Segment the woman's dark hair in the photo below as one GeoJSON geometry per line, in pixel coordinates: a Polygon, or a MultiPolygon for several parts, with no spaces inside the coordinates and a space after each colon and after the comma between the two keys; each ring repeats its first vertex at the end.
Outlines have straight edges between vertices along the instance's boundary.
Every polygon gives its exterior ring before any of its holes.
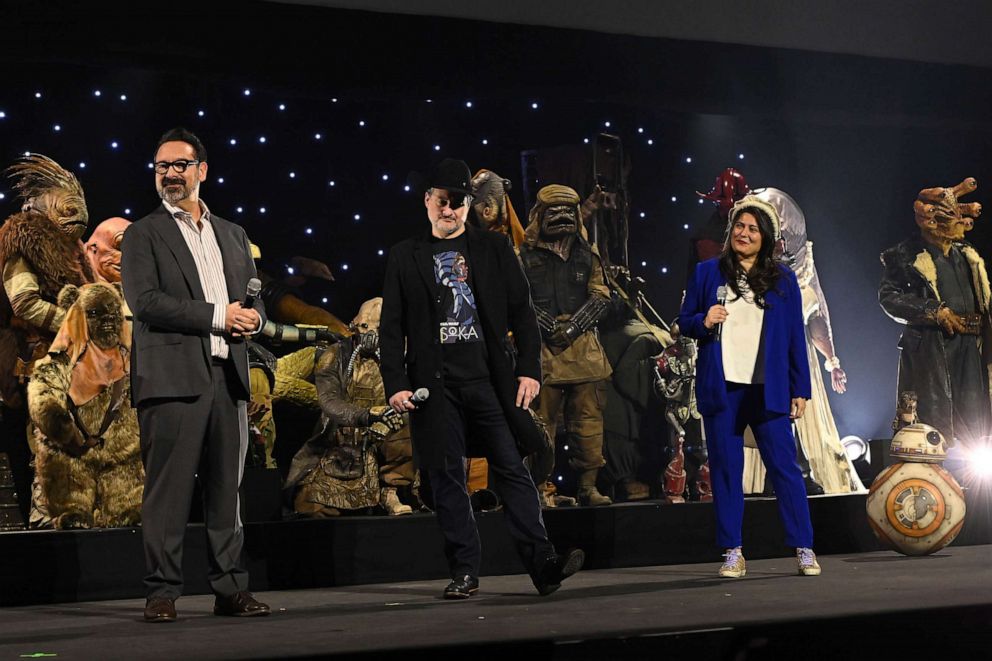
{"type": "MultiPolygon", "coordinates": [[[[762,208],[747,206],[735,216],[735,221],[745,212],[750,213],[757,219],[761,240],[761,246],[753,266],[746,276],[748,286],[753,294],[755,303],[761,310],[766,307],[765,295],[774,288],[782,274],[778,261],[774,258],[775,242],[772,220],[762,208]]],[[[738,258],[732,247],[733,221],[728,226],[724,247],[719,260],[719,268],[736,297],[742,296],[738,280],[743,271],[738,258]]]]}
{"type": "Polygon", "coordinates": [[[188,144],[193,148],[197,160],[203,162],[207,162],[207,152],[204,146],[198,137],[190,131],[182,127],[176,127],[163,134],[156,145],[155,154],[164,143],[173,141],[184,142],[188,144]]]}

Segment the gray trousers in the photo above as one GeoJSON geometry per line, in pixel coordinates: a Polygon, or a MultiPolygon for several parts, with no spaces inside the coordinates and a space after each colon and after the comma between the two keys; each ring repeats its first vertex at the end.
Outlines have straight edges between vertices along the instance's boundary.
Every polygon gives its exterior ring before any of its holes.
{"type": "Polygon", "coordinates": [[[142,457],[146,474],[142,508],[142,530],[147,573],[145,583],[148,597],[179,598],[183,587],[182,564],[183,542],[196,478],[200,479],[209,552],[208,580],[214,593],[223,597],[248,588],[248,575],[241,558],[244,533],[240,513],[239,488],[243,473],[247,441],[246,402],[237,400],[233,393],[238,378],[232,364],[212,364],[213,389],[211,393],[192,398],[147,400],[137,405],[142,457]]]}

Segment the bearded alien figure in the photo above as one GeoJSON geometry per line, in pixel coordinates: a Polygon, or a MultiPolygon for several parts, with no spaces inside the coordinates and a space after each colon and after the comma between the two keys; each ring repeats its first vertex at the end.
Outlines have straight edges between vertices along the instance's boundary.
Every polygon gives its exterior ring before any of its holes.
{"type": "MultiPolygon", "coordinates": [[[[531,209],[524,243],[519,247],[519,257],[529,282],[542,337],[542,365],[544,380],[539,397],[537,415],[549,430],[555,430],[558,416],[562,411],[568,436],[569,465],[578,473],[578,501],[585,505],[607,505],[612,501],[597,490],[596,481],[599,471],[605,464],[603,456],[603,414],[606,388],[605,381],[611,374],[611,369],[598,335],[597,324],[607,314],[610,295],[598,249],[588,241],[580,216],[580,197],[572,188],[550,184],[538,192],[536,205],[531,209]]],[[[551,445],[531,458],[532,476],[547,505],[555,456],[551,445]]]]}

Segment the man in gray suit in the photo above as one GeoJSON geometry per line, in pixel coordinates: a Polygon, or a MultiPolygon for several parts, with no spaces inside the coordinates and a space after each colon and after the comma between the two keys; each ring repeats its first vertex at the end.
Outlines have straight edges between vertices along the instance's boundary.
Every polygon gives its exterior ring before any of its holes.
{"type": "Polygon", "coordinates": [[[199,197],[200,184],[207,176],[207,153],[197,136],[179,127],[161,136],[154,159],[155,185],[163,204],[129,228],[122,245],[122,285],[134,319],[131,371],[133,403],[137,408],[146,478],[142,511],[142,528],[147,570],[145,621],[167,622],[176,620],[174,601],[182,594],[182,546],[196,475],[201,481],[210,560],[209,581],[216,598],[214,612],[218,615],[250,616],[268,614],[271,610],[248,593],[248,576],[242,560],[243,531],[238,491],[244,467],[247,438],[246,402],[249,398],[248,360],[244,337],[258,331],[265,323],[260,299],[247,308],[242,305],[248,281],[256,275],[246,234],[241,227],[213,215],[199,197]]]}

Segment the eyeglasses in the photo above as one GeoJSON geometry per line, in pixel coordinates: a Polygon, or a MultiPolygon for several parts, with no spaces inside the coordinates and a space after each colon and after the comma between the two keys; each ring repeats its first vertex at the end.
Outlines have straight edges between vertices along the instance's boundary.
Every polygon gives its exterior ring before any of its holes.
{"type": "Polygon", "coordinates": [[[158,174],[166,174],[170,168],[174,169],[176,173],[184,173],[188,167],[197,165],[202,161],[196,160],[188,160],[182,159],[170,162],[162,161],[154,163],[154,171],[158,174]]]}
{"type": "Polygon", "coordinates": [[[470,195],[459,193],[451,193],[449,198],[442,197],[438,194],[435,198],[435,203],[440,208],[450,207],[453,211],[459,209],[464,206],[471,203],[472,199],[470,195]]]}

